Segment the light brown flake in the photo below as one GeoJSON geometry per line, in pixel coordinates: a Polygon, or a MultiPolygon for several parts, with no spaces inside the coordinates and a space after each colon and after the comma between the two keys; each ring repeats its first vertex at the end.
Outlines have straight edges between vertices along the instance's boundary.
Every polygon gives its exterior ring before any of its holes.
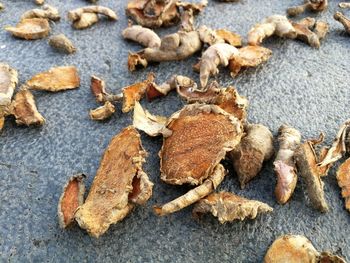
{"type": "Polygon", "coordinates": [[[104,105],[90,111],[89,115],[92,120],[96,120],[100,121],[105,120],[111,117],[115,111],[115,106],[110,102],[108,101],[104,103],[104,105]]]}
{"type": "Polygon", "coordinates": [[[119,101],[123,99],[123,94],[111,94],[106,91],[106,86],[105,81],[93,75],[92,77],[91,75],[91,81],[90,88],[92,93],[95,97],[97,102],[104,103],[108,101],[110,102],[114,102],[119,101]]]}
{"type": "Polygon", "coordinates": [[[215,31],[218,37],[222,38],[227,43],[233,46],[237,47],[241,47],[242,45],[242,37],[238,34],[225,29],[219,29],[215,31]]]}
{"type": "Polygon", "coordinates": [[[5,27],[5,30],[9,32],[16,37],[21,38],[27,40],[34,40],[43,38],[48,36],[49,33],[51,29],[50,28],[49,22],[45,19],[41,18],[32,18],[30,19],[24,19],[19,22],[16,26],[17,27],[9,26],[5,27]]]}

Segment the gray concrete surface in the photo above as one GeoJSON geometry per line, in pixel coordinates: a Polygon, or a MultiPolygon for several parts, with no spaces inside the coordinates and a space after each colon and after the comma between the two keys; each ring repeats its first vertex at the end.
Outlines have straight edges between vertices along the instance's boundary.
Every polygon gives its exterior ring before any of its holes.
{"type": "MultiPolygon", "coordinates": [[[[17,40],[4,31],[0,30],[0,61],[8,63],[19,70],[21,84],[36,73],[57,65],[77,65],[82,79],[80,89],[56,94],[41,92],[35,93],[38,107],[47,120],[46,125],[41,128],[16,127],[13,118],[8,120],[0,137],[0,262],[19,262],[261,262],[266,250],[275,238],[286,233],[302,234],[310,238],[316,247],[321,250],[328,249],[350,259],[350,217],[344,206],[335,177],[335,167],[325,179],[326,196],[332,211],[326,214],[321,214],[311,208],[303,193],[304,187],[299,182],[291,202],[283,206],[277,205],[273,194],[275,179],[271,163],[267,163],[260,176],[251,182],[245,190],[239,190],[237,179],[229,164],[230,174],[219,188],[266,202],[274,208],[273,214],[260,216],[256,220],[220,225],[214,217],[207,216],[197,223],[191,217],[191,207],[162,219],[155,216],[151,209],[154,204],[161,204],[184,193],[188,188],[164,185],[159,178],[159,160],[157,154],[161,145],[161,139],[142,136],[144,146],[149,153],[145,169],[155,184],[153,197],[145,207],[139,207],[122,222],[112,226],[106,234],[99,239],[90,238],[85,231],[75,227],[67,231],[59,229],[56,214],[56,207],[63,185],[72,174],[82,172],[88,175],[87,183],[89,187],[99,164],[100,157],[111,138],[124,127],[132,123],[132,114],[120,114],[120,107],[111,120],[102,123],[89,120],[88,110],[97,106],[89,90],[90,75],[95,74],[105,79],[110,90],[117,92],[124,86],[145,78],[148,72],[154,71],[160,83],[174,74],[183,74],[199,79],[191,68],[197,57],[191,58],[185,61],[164,63],[131,73],[126,68],[128,50],[137,50],[139,46],[121,39],[121,30],[127,26],[127,20],[124,14],[125,1],[100,0],[100,4],[113,8],[120,18],[118,22],[103,21],[89,29],[82,31],[74,31],[66,19],[67,10],[87,4],[82,0],[61,1],[57,0],[47,0],[48,3],[58,7],[64,19],[52,26],[53,33],[65,33],[79,47],[75,55],[63,55],[52,50],[47,43],[47,39],[32,41],[17,40]]],[[[223,85],[235,85],[241,94],[247,96],[250,102],[249,121],[266,124],[276,134],[280,124],[286,122],[301,130],[304,138],[316,137],[321,130],[327,133],[326,143],[330,144],[340,124],[350,116],[349,68],[350,64],[350,36],[346,35],[341,26],[332,19],[332,15],[337,9],[338,1],[330,1],[330,9],[317,17],[329,21],[331,29],[319,50],[313,49],[302,42],[272,38],[263,44],[273,50],[273,56],[266,64],[256,69],[246,70],[235,79],[231,79],[227,71],[223,69],[216,79],[223,85]]],[[[244,0],[238,3],[220,3],[209,0],[209,7],[195,20],[198,25],[205,24],[214,28],[227,28],[246,36],[247,31],[257,22],[270,14],[283,14],[288,6],[302,2],[298,0],[286,1],[274,0],[266,1],[244,0]]],[[[7,10],[0,14],[0,28],[15,24],[24,11],[36,7],[30,0],[3,0],[7,10]]],[[[169,115],[185,104],[174,93],[151,103],[143,101],[143,105],[153,113],[169,115]]],[[[174,27],[159,31],[161,35],[178,30],[174,27]]]]}

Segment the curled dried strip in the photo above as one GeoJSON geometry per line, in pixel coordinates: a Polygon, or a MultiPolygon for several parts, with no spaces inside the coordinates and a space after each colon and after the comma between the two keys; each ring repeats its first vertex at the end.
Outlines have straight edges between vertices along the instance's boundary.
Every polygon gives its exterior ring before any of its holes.
{"type": "Polygon", "coordinates": [[[74,28],[79,29],[83,29],[89,27],[97,22],[99,18],[98,19],[98,14],[104,15],[110,19],[111,20],[117,20],[117,16],[115,12],[109,8],[101,6],[97,6],[96,5],[92,6],[88,6],[75,9],[68,12],[68,19],[73,22],[73,24],[74,28]]]}
{"type": "Polygon", "coordinates": [[[21,38],[27,40],[33,40],[40,39],[46,37],[49,33],[51,29],[50,28],[49,22],[45,19],[41,18],[32,18],[30,19],[24,19],[19,22],[15,27],[11,26],[9,26],[5,27],[5,30],[9,32],[16,37],[21,38]]]}
{"type": "Polygon", "coordinates": [[[239,53],[237,48],[225,43],[219,43],[211,46],[204,52],[201,59],[200,72],[200,79],[201,87],[205,89],[210,75],[214,75],[219,72],[218,67],[220,65],[226,66],[229,64],[229,60],[231,59],[239,53]]]}
{"type": "Polygon", "coordinates": [[[350,8],[350,3],[346,2],[342,2],[338,4],[339,7],[344,9],[349,8],[350,8]]]}
{"type": "Polygon", "coordinates": [[[346,31],[346,32],[350,34],[350,19],[345,16],[340,12],[336,12],[334,15],[334,19],[340,22],[344,27],[346,31]]]}
{"type": "Polygon", "coordinates": [[[231,222],[235,220],[240,220],[242,221],[248,218],[250,219],[254,219],[258,216],[256,215],[264,213],[270,212],[274,211],[270,206],[264,203],[254,200],[250,200],[234,194],[227,192],[222,192],[218,193],[213,193],[197,202],[192,212],[194,217],[198,217],[202,214],[206,213],[210,213],[214,216],[218,218],[219,222],[222,223],[231,222]]]}
{"type": "Polygon", "coordinates": [[[231,159],[233,163],[233,166],[238,176],[239,180],[242,190],[248,182],[258,175],[258,174],[262,168],[264,162],[270,159],[274,153],[273,140],[273,136],[270,130],[266,126],[259,124],[246,124],[245,131],[246,135],[242,139],[240,143],[230,154],[231,159]]]}
{"type": "Polygon", "coordinates": [[[25,19],[36,18],[42,18],[51,20],[56,21],[60,20],[60,16],[57,8],[47,4],[46,4],[40,9],[38,8],[26,11],[21,17],[21,20],[25,19]]]}
{"type": "Polygon", "coordinates": [[[312,47],[319,48],[320,46],[320,40],[317,34],[311,30],[314,26],[316,21],[313,19],[305,18],[307,19],[303,19],[298,22],[292,22],[292,24],[297,34],[296,39],[298,39],[309,44],[312,47]]]}
{"type": "Polygon", "coordinates": [[[12,97],[15,89],[18,82],[18,71],[12,68],[8,65],[6,64],[0,63],[0,107],[9,105],[11,102],[12,97]]]}
{"type": "Polygon", "coordinates": [[[217,29],[219,30],[215,30],[217,36],[222,39],[227,43],[233,46],[237,47],[241,47],[242,45],[242,38],[240,35],[225,29],[217,29]]]}
{"type": "Polygon", "coordinates": [[[323,141],[325,135],[321,134],[319,138],[314,140],[309,140],[302,144],[296,149],[295,154],[295,158],[298,170],[300,174],[305,182],[307,189],[307,193],[314,208],[315,208],[322,212],[328,212],[329,208],[325,198],[324,188],[324,184],[321,179],[321,172],[317,164],[319,159],[317,155],[315,150],[315,146],[323,141]]]}
{"type": "Polygon", "coordinates": [[[219,43],[223,43],[226,41],[216,33],[218,32],[204,25],[202,25],[197,30],[201,41],[206,44],[211,45],[209,46],[219,43]]]}
{"type": "Polygon", "coordinates": [[[277,15],[273,15],[266,18],[261,23],[256,25],[249,31],[248,36],[248,45],[260,45],[264,39],[273,35],[280,36],[278,37],[295,38],[296,36],[296,32],[293,26],[289,20],[285,16],[277,15]]]}
{"type": "Polygon", "coordinates": [[[212,174],[200,185],[189,191],[185,194],[159,207],[157,206],[154,207],[154,211],[157,215],[162,216],[170,214],[180,210],[200,200],[215,190],[218,186],[223,180],[226,174],[224,167],[220,164],[215,166],[212,174]]]}
{"type": "Polygon", "coordinates": [[[161,44],[161,40],[157,34],[152,30],[138,25],[133,25],[123,30],[122,34],[125,39],[131,40],[136,42],[146,47],[153,48],[159,48],[161,44]]]}
{"type": "Polygon", "coordinates": [[[166,96],[170,91],[176,88],[176,78],[179,76],[174,75],[168,80],[160,85],[153,84],[148,86],[146,91],[147,97],[148,100],[150,101],[158,97],[166,96]]]}
{"type": "Polygon", "coordinates": [[[118,222],[128,215],[134,206],[132,202],[139,203],[144,203],[151,197],[153,184],[149,181],[147,176],[142,170],[142,166],[145,161],[146,153],[142,146],[139,134],[131,125],[123,130],[112,139],[102,158],[101,163],[93,182],[89,193],[84,204],[78,207],[75,214],[75,218],[80,227],[84,228],[91,236],[98,237],[107,231],[110,225],[118,222]]]}
{"type": "Polygon", "coordinates": [[[339,187],[342,189],[342,196],[345,200],[345,205],[346,209],[350,212],[350,158],[345,161],[345,162],[341,164],[337,172],[337,179],[339,187]]]}
{"type": "Polygon", "coordinates": [[[282,125],[279,129],[279,134],[278,138],[279,144],[279,149],[276,156],[274,163],[273,162],[275,172],[277,177],[277,183],[275,189],[275,195],[278,203],[285,204],[289,200],[293,193],[295,189],[297,181],[296,165],[294,159],[294,153],[296,149],[299,145],[301,140],[301,135],[299,131],[287,125],[282,125]]]}
{"type": "Polygon", "coordinates": [[[80,85],[80,79],[77,68],[74,66],[64,66],[60,67],[56,67],[52,68],[47,71],[39,73],[34,76],[29,80],[25,84],[26,88],[34,90],[41,90],[53,92],[56,92],[78,88],[80,85]]]}
{"type": "Polygon", "coordinates": [[[77,208],[83,204],[84,200],[85,186],[83,182],[86,176],[83,174],[79,174],[71,177],[65,185],[58,204],[58,214],[59,224],[61,228],[66,228],[70,226],[75,222],[74,217],[75,212],[77,208]]]}
{"type": "Polygon", "coordinates": [[[99,121],[107,119],[111,117],[115,111],[115,107],[111,102],[107,101],[106,101],[103,106],[101,106],[95,109],[91,110],[90,111],[89,115],[92,120],[99,120],[99,121]]]}
{"type": "Polygon", "coordinates": [[[290,16],[296,16],[303,13],[308,10],[315,12],[320,12],[326,10],[328,6],[328,0],[307,0],[305,4],[288,8],[287,10],[287,14],[290,16]]]}
{"type": "Polygon", "coordinates": [[[90,86],[92,94],[95,96],[97,102],[104,103],[108,101],[111,102],[119,101],[123,99],[123,94],[111,94],[106,91],[105,82],[105,81],[93,75],[92,77],[91,75],[91,84],[90,86]]]}
{"type": "Polygon", "coordinates": [[[63,34],[60,34],[50,37],[49,42],[48,42],[50,46],[56,49],[65,53],[70,54],[76,52],[76,48],[72,42],[63,34]]]}

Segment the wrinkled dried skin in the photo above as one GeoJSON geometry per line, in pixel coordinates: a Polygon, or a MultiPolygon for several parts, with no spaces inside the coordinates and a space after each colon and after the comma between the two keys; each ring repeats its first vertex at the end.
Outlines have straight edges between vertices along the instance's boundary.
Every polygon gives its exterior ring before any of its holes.
{"type": "Polygon", "coordinates": [[[317,21],[315,25],[315,29],[314,30],[316,35],[318,36],[319,40],[323,40],[328,32],[329,30],[329,24],[327,22],[321,21],[317,21]]]}
{"type": "Polygon", "coordinates": [[[186,2],[178,1],[176,3],[177,6],[183,8],[185,10],[191,10],[195,15],[203,11],[206,6],[207,6],[208,2],[207,0],[203,0],[199,3],[186,2]]]}
{"type": "Polygon", "coordinates": [[[68,19],[73,22],[74,22],[81,19],[83,14],[88,13],[92,13],[99,14],[103,15],[107,17],[111,20],[117,20],[117,16],[115,12],[109,8],[101,6],[97,6],[95,5],[93,6],[87,6],[75,9],[68,12],[68,19]]]}
{"type": "Polygon", "coordinates": [[[347,159],[339,168],[337,172],[337,179],[339,187],[342,189],[342,196],[345,200],[345,205],[346,209],[350,212],[350,159],[347,159]]]}
{"type": "Polygon", "coordinates": [[[264,162],[270,159],[274,153],[273,140],[273,136],[268,128],[260,124],[248,124],[245,128],[246,135],[242,139],[240,144],[230,154],[231,159],[233,163],[233,166],[238,176],[239,180],[242,190],[248,182],[258,175],[258,174],[262,168],[264,162]]]}
{"type": "Polygon", "coordinates": [[[111,102],[107,101],[104,105],[90,111],[89,115],[92,120],[96,120],[100,121],[105,120],[111,117],[115,111],[115,107],[111,102]]]}
{"type": "Polygon", "coordinates": [[[295,189],[297,181],[296,165],[294,159],[294,153],[296,149],[299,145],[301,140],[301,135],[299,131],[291,127],[286,125],[282,125],[279,129],[279,134],[278,138],[279,144],[279,149],[276,156],[274,163],[273,162],[275,172],[277,177],[277,183],[275,189],[275,195],[277,202],[281,204],[285,204],[289,200],[293,193],[295,189]]]}
{"type": "MultiPolygon", "coordinates": [[[[75,214],[75,218],[81,228],[86,229],[91,236],[98,237],[107,231],[110,225],[116,223],[124,218],[131,210],[134,206],[128,201],[131,195],[133,200],[137,200],[139,190],[143,190],[141,182],[141,176],[147,176],[142,170],[142,165],[145,161],[146,153],[141,145],[140,136],[131,125],[123,130],[112,139],[102,158],[101,163],[93,182],[88,196],[84,204],[78,208],[75,214]]],[[[141,191],[143,201],[148,200],[153,191],[146,187],[147,193],[146,197],[141,191]]]]}
{"type": "Polygon", "coordinates": [[[14,27],[11,26],[5,27],[5,30],[9,32],[16,37],[21,38],[27,40],[34,40],[43,38],[48,36],[49,33],[51,29],[50,28],[49,22],[45,19],[41,18],[33,18],[31,19],[24,19],[22,20],[14,27]]]}
{"type": "Polygon", "coordinates": [[[250,200],[228,192],[222,192],[218,193],[213,193],[206,197],[200,200],[195,206],[192,213],[193,213],[194,217],[198,217],[202,214],[206,213],[210,213],[214,216],[218,218],[219,222],[222,223],[231,222],[235,220],[255,219],[257,215],[263,213],[272,212],[273,210],[270,206],[264,203],[254,200],[250,200]]]}
{"type": "Polygon", "coordinates": [[[256,67],[261,64],[265,62],[270,58],[272,54],[272,50],[259,46],[245,46],[247,47],[240,48],[239,51],[238,55],[231,59],[229,63],[229,67],[231,74],[232,77],[234,77],[239,73],[242,68],[249,67],[256,67]]]}
{"type": "Polygon", "coordinates": [[[224,39],[225,42],[233,46],[237,47],[241,47],[242,45],[242,38],[240,35],[230,31],[224,29],[220,29],[215,31],[217,36],[223,39],[224,39]]]}
{"type": "Polygon", "coordinates": [[[129,52],[128,59],[128,70],[131,71],[132,71],[136,70],[137,67],[141,67],[145,68],[149,65],[148,64],[147,60],[140,55],[136,53],[129,52]]]}
{"type": "Polygon", "coordinates": [[[56,67],[52,68],[45,72],[38,73],[25,83],[25,86],[30,89],[37,90],[41,90],[53,92],[56,92],[78,88],[80,85],[80,80],[76,66],[63,66],[61,67],[56,67]]]}
{"type": "Polygon", "coordinates": [[[227,113],[215,105],[208,105],[192,104],[186,106],[180,111],[173,114],[170,118],[166,126],[171,131],[171,135],[164,138],[162,148],[159,154],[161,161],[161,179],[166,183],[179,185],[186,183],[194,185],[200,184],[212,173],[215,166],[225,157],[226,153],[234,149],[240,141],[243,132],[241,122],[232,115],[227,113]]]}
{"type": "Polygon", "coordinates": [[[218,186],[223,180],[226,174],[224,167],[220,163],[213,169],[213,174],[206,179],[202,184],[189,191],[185,194],[167,203],[160,207],[156,206],[154,208],[155,213],[160,216],[162,216],[173,213],[182,209],[200,200],[215,190],[218,186]]]}
{"type": "Polygon", "coordinates": [[[16,93],[15,97],[11,105],[11,114],[15,116],[16,122],[19,125],[27,125],[25,126],[36,125],[40,126],[45,123],[45,119],[43,117],[38,111],[35,102],[34,97],[30,91],[28,90],[20,90],[20,91],[16,93]]]}
{"type": "Polygon", "coordinates": [[[288,8],[287,10],[287,14],[290,16],[296,16],[303,13],[308,10],[316,12],[321,12],[327,9],[328,5],[328,0],[324,0],[318,1],[307,0],[305,4],[288,8]]]}
{"type": "Polygon", "coordinates": [[[84,174],[79,174],[71,177],[66,184],[63,189],[63,191],[58,204],[58,214],[59,224],[61,228],[66,228],[70,226],[74,223],[74,216],[76,209],[84,203],[84,199],[85,187],[83,180],[84,180],[85,176],[84,174]]]}
{"type": "Polygon", "coordinates": [[[43,9],[34,9],[26,11],[21,17],[21,20],[25,19],[36,18],[42,18],[51,20],[56,21],[60,20],[60,16],[57,8],[54,7],[47,4],[46,4],[41,8],[43,9]]]}
{"type": "Polygon", "coordinates": [[[76,29],[80,30],[85,29],[92,26],[93,25],[99,21],[99,18],[97,14],[95,13],[83,13],[80,19],[73,22],[73,27],[76,29]]]}
{"type": "Polygon", "coordinates": [[[215,75],[219,73],[218,66],[221,65],[226,66],[229,64],[229,60],[231,59],[239,53],[238,49],[228,44],[224,43],[219,43],[211,46],[204,52],[201,59],[200,72],[200,79],[201,87],[204,88],[206,87],[208,80],[211,75],[215,75]]]}
{"type": "Polygon", "coordinates": [[[347,33],[350,34],[350,19],[346,17],[340,12],[336,12],[334,15],[334,19],[340,22],[344,27],[347,33]]]}
{"type": "Polygon", "coordinates": [[[338,4],[339,7],[344,9],[349,8],[350,8],[350,3],[346,2],[342,2],[338,4]]]}
{"type": "Polygon", "coordinates": [[[320,43],[319,38],[316,33],[315,33],[309,29],[310,27],[309,25],[302,23],[296,22],[292,22],[292,24],[297,34],[296,39],[298,39],[308,44],[312,47],[318,48],[320,47],[320,43]]]}
{"type": "Polygon", "coordinates": [[[190,8],[190,10],[187,10],[181,14],[181,26],[180,24],[181,31],[190,32],[195,30],[194,21],[194,17],[193,12],[190,8]]]}
{"type": "Polygon", "coordinates": [[[139,171],[135,177],[133,178],[132,187],[133,189],[128,198],[130,202],[140,205],[144,205],[150,198],[152,196],[153,186],[154,185],[149,179],[148,175],[142,171],[139,171]]]}
{"type": "Polygon", "coordinates": [[[123,94],[111,94],[106,91],[105,82],[105,81],[95,76],[91,76],[91,83],[90,88],[92,93],[95,97],[97,102],[104,103],[108,101],[111,102],[119,101],[123,99],[123,94]]]}
{"type": "Polygon", "coordinates": [[[203,25],[199,27],[197,31],[202,42],[211,46],[218,43],[224,43],[225,41],[223,38],[218,35],[217,31],[211,29],[204,25],[203,25]]]}
{"type": "Polygon", "coordinates": [[[0,63],[0,107],[9,105],[11,102],[12,97],[15,89],[18,82],[18,74],[17,70],[13,69],[9,65],[0,63]]]}
{"type": "Polygon", "coordinates": [[[140,44],[146,47],[153,48],[159,48],[161,44],[161,40],[157,34],[152,30],[138,25],[133,25],[123,30],[122,34],[125,39],[131,40],[140,44]]]}
{"type": "Polygon", "coordinates": [[[49,42],[48,42],[50,46],[62,52],[69,54],[76,52],[76,48],[72,42],[63,34],[60,34],[50,37],[49,42]]]}
{"type": "Polygon", "coordinates": [[[326,212],[329,210],[328,205],[325,199],[324,184],[320,177],[320,171],[317,165],[318,159],[314,147],[323,140],[322,134],[319,140],[311,140],[304,143],[299,146],[295,152],[295,158],[298,170],[300,174],[304,180],[307,188],[307,192],[313,207],[317,209],[322,212],[326,212]]]}

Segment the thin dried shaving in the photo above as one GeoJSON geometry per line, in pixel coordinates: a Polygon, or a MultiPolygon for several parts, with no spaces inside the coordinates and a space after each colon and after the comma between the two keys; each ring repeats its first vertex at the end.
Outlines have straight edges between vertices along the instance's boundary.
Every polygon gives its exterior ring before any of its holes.
{"type": "Polygon", "coordinates": [[[111,117],[115,111],[115,107],[111,102],[107,101],[106,101],[103,106],[101,106],[95,109],[91,110],[90,111],[89,115],[92,120],[96,120],[100,121],[105,120],[111,117]]]}
{"type": "Polygon", "coordinates": [[[233,46],[237,47],[241,47],[242,45],[242,37],[238,34],[225,29],[217,29],[219,30],[215,30],[217,36],[222,39],[227,43],[233,46]]]}
{"type": "Polygon", "coordinates": [[[60,34],[50,37],[49,42],[48,42],[50,46],[62,52],[69,54],[76,52],[76,48],[72,42],[63,34],[60,34]]]}
{"type": "Polygon", "coordinates": [[[146,47],[153,48],[159,48],[161,44],[161,40],[157,34],[152,30],[138,25],[133,25],[123,30],[122,34],[125,39],[131,40],[140,44],[146,47]]]}
{"type": "Polygon", "coordinates": [[[12,68],[8,65],[6,64],[0,63],[0,107],[9,105],[11,102],[14,91],[18,82],[18,71],[12,68]]]}
{"type": "Polygon", "coordinates": [[[111,94],[106,91],[106,88],[105,81],[93,75],[92,77],[91,75],[91,83],[90,88],[92,93],[95,97],[97,102],[104,103],[108,101],[111,102],[119,101],[123,99],[123,94],[111,94]]]}
{"type": "Polygon", "coordinates": [[[47,4],[46,4],[40,9],[38,8],[26,11],[21,17],[21,20],[25,19],[36,18],[41,18],[48,19],[53,21],[57,21],[60,20],[60,16],[57,8],[47,4]]]}
{"type": "Polygon", "coordinates": [[[345,207],[350,213],[350,158],[349,158],[344,162],[342,163],[338,169],[336,177],[338,182],[339,187],[342,189],[342,197],[344,198],[345,202],[345,207]]]}
{"type": "Polygon", "coordinates": [[[24,19],[19,22],[15,27],[9,26],[5,27],[5,30],[11,33],[13,36],[27,40],[34,40],[43,38],[48,36],[49,33],[51,29],[49,23],[47,19],[41,18],[33,18],[29,19],[24,19]]]}

